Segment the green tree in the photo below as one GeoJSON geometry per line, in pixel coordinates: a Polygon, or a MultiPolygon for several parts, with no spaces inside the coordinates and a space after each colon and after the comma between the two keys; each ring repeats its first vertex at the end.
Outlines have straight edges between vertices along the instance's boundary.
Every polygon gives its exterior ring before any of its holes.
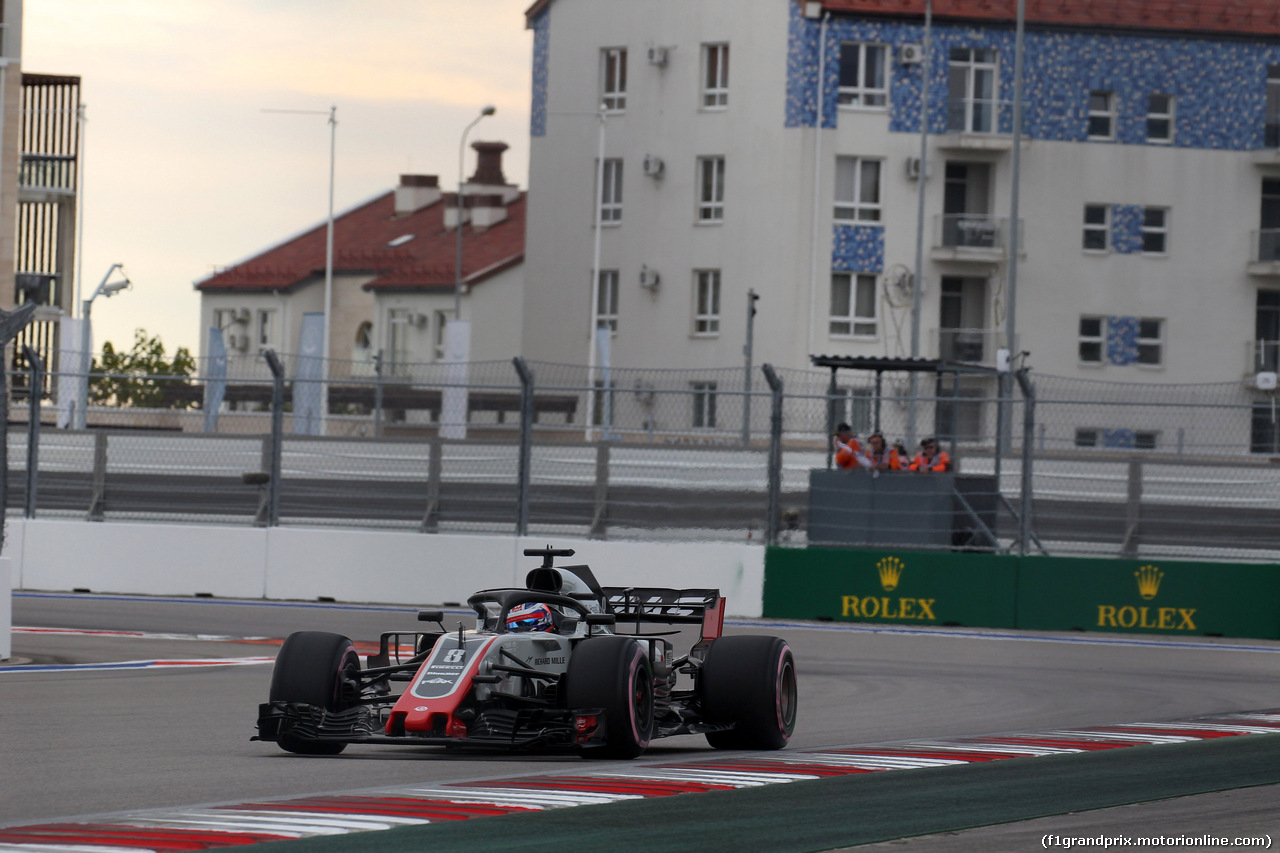
{"type": "Polygon", "coordinates": [[[144,329],[136,329],[132,349],[118,353],[110,341],[104,343],[100,360],[95,358],[91,370],[90,393],[93,404],[127,407],[166,408],[191,408],[195,402],[191,378],[196,371],[196,361],[187,348],[180,346],[169,360],[165,348],[159,337],[148,335],[144,329]]]}

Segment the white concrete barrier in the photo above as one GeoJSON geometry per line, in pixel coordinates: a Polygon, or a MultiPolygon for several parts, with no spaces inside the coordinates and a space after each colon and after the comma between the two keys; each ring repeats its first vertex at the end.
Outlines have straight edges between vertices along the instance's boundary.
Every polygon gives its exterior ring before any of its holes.
{"type": "Polygon", "coordinates": [[[54,591],[87,589],[93,592],[184,596],[204,593],[219,597],[282,600],[314,600],[324,597],[340,601],[420,605],[461,602],[478,589],[524,585],[525,574],[539,562],[521,553],[526,548],[574,548],[576,557],[563,562],[589,564],[600,583],[607,586],[717,587],[728,600],[728,615],[761,616],[765,548],[750,544],[616,542],[548,537],[476,536],[385,531],[299,528],[263,528],[38,520],[10,520],[4,556],[13,561],[13,588],[54,591]]]}
{"type": "Polygon", "coordinates": [[[12,622],[11,618],[12,592],[12,560],[7,557],[0,557],[0,661],[12,657],[12,622]]]}

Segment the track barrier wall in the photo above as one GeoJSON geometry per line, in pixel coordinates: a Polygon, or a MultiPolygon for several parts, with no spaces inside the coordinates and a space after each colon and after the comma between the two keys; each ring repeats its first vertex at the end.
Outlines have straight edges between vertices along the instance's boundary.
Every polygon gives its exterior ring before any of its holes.
{"type": "Polygon", "coordinates": [[[769,547],[766,554],[762,609],[766,617],[905,624],[1192,635],[1210,635],[1280,639],[1280,565],[1177,561],[1004,556],[919,551],[816,548],[801,550],[769,547]]]}
{"type": "MultiPolygon", "coordinates": [[[[765,551],[759,544],[610,542],[560,537],[479,536],[301,528],[263,528],[25,520],[7,520],[4,561],[12,563],[14,576],[0,575],[7,588],[36,591],[90,591],[96,593],[314,601],[320,599],[415,606],[464,603],[469,595],[481,589],[524,585],[526,573],[539,562],[522,554],[525,548],[573,548],[576,556],[558,562],[589,565],[601,584],[619,586],[716,587],[726,597],[729,616],[760,617],[765,551]]],[[[7,623],[0,623],[0,634],[8,636],[7,623]]]]}

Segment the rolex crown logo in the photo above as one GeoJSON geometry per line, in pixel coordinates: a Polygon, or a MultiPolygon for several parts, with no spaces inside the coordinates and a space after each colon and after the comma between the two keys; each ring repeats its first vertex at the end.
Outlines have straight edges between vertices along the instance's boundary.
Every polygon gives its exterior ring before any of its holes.
{"type": "Polygon", "coordinates": [[[1153,565],[1144,565],[1134,573],[1137,580],[1140,595],[1145,600],[1151,600],[1157,595],[1161,581],[1164,576],[1163,572],[1153,565]]]}
{"type": "Polygon", "coordinates": [[[895,557],[887,557],[880,560],[877,564],[879,579],[885,591],[893,591],[897,586],[904,567],[902,561],[895,557]]]}

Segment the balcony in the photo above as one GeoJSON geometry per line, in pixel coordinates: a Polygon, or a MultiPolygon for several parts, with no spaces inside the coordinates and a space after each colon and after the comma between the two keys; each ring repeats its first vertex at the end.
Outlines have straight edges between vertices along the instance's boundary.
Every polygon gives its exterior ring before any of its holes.
{"type": "MultiPolygon", "coordinates": [[[[1013,102],[974,98],[949,98],[947,102],[947,120],[946,135],[938,137],[937,146],[943,150],[989,151],[1000,152],[1012,150],[1013,102]]],[[[1024,141],[1030,139],[1024,136],[1024,141]]]]}
{"type": "Polygon", "coordinates": [[[1249,275],[1272,277],[1280,277],[1280,228],[1271,228],[1251,231],[1250,250],[1250,257],[1247,271],[1249,275]]]}
{"type": "Polygon", "coordinates": [[[1246,341],[1246,379],[1252,385],[1253,377],[1259,372],[1280,372],[1280,341],[1264,341],[1246,341]]]}
{"type": "Polygon", "coordinates": [[[76,188],[77,157],[69,155],[33,154],[22,154],[19,175],[20,200],[29,202],[56,201],[61,198],[75,197],[76,188]]]}
{"type": "Polygon", "coordinates": [[[938,359],[948,361],[995,366],[997,351],[1005,346],[1006,336],[1004,330],[990,329],[941,328],[934,330],[933,349],[938,359]]]}
{"type": "MultiPolygon", "coordinates": [[[[934,239],[931,249],[931,259],[938,261],[953,261],[992,264],[1000,262],[1006,256],[1009,239],[1009,218],[986,214],[963,213],[937,215],[934,220],[934,239]]],[[[1021,252],[1024,221],[1019,219],[1019,247],[1021,252]]]]}

